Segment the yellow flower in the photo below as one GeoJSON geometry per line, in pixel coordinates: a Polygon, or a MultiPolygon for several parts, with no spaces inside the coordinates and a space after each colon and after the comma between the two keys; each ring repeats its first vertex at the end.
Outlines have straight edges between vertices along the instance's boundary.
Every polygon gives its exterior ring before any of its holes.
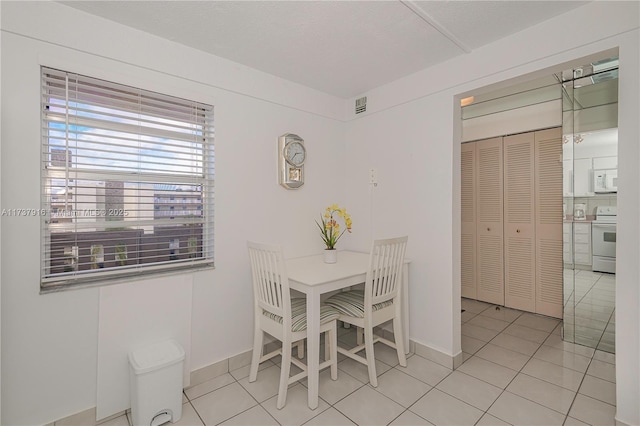
{"type": "Polygon", "coordinates": [[[322,239],[327,249],[334,249],[337,242],[346,230],[351,234],[352,222],[350,215],[346,212],[346,208],[340,208],[337,204],[333,204],[326,208],[324,214],[321,214],[321,221],[322,225],[316,221],[317,224],[321,232],[322,239]],[[343,219],[346,229],[341,231],[340,224],[336,221],[334,217],[339,217],[343,219]]]}

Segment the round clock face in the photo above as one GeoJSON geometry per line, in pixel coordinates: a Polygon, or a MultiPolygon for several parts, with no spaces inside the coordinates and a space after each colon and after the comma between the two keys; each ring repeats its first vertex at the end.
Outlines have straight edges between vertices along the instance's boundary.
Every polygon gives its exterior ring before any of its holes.
{"type": "Polygon", "coordinates": [[[306,151],[304,147],[299,141],[293,141],[288,143],[285,147],[285,158],[287,162],[293,166],[299,167],[304,163],[306,156],[306,151]]]}

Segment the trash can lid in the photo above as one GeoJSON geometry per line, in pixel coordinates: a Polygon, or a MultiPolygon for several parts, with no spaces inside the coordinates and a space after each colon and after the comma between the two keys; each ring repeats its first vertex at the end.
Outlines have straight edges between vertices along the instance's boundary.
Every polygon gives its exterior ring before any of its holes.
{"type": "Polygon", "coordinates": [[[185,356],[184,350],[176,340],[168,340],[141,347],[129,353],[129,362],[136,374],[141,374],[161,368],[182,361],[185,356]]]}

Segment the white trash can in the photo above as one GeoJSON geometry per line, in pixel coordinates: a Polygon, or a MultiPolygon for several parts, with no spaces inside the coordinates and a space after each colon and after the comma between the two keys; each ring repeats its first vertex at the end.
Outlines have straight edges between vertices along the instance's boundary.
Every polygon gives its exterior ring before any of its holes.
{"type": "Polygon", "coordinates": [[[130,392],[132,421],[134,426],[157,426],[170,421],[175,423],[180,420],[182,413],[183,365],[185,354],[184,349],[174,339],[146,346],[129,353],[130,377],[130,392]]]}

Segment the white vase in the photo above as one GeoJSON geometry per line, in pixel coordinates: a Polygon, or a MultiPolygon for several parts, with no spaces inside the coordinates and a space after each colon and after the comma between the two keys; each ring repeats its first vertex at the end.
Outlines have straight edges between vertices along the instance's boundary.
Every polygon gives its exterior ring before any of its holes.
{"type": "Polygon", "coordinates": [[[324,262],[330,264],[336,263],[337,261],[337,250],[333,249],[325,249],[324,252],[324,262]]]}

